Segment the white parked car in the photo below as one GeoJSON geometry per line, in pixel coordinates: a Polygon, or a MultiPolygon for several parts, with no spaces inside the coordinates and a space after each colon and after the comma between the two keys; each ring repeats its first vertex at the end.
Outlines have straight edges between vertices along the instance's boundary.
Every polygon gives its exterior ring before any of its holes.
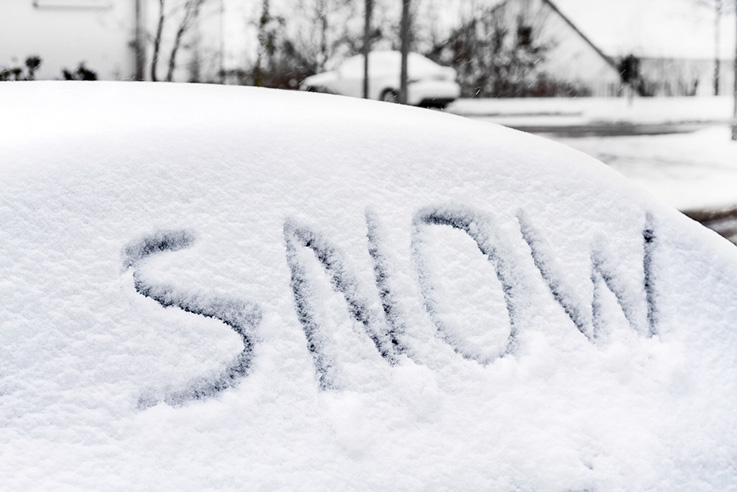
{"type": "MultiPolygon", "coordinates": [[[[408,53],[408,104],[442,108],[459,97],[461,87],[456,83],[457,74],[455,70],[449,67],[444,67],[416,53],[408,53]]],[[[317,74],[306,78],[299,87],[303,90],[330,93],[363,98],[364,63],[364,55],[358,55],[348,59],[335,70],[317,74]]],[[[369,99],[397,102],[400,88],[401,54],[397,51],[376,51],[369,54],[369,99]]]]}

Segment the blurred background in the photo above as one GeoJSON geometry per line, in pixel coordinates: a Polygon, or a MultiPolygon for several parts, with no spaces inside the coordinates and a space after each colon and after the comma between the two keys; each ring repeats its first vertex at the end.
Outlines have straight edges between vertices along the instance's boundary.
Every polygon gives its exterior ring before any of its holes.
{"type": "Polygon", "coordinates": [[[0,80],[10,82],[34,80],[109,80],[212,83],[324,92],[432,107],[469,118],[497,123],[552,138],[595,156],[659,198],[737,242],[737,144],[736,63],[737,0],[1,0],[0,5],[0,80]]]}

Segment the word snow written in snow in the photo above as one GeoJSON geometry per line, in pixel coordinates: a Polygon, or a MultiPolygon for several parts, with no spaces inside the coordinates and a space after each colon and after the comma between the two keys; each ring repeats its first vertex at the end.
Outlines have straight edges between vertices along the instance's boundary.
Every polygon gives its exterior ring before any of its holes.
{"type": "MultiPolygon", "coordinates": [[[[520,266],[490,214],[463,207],[427,207],[416,213],[412,222],[412,255],[424,307],[435,326],[440,339],[447,343],[462,357],[485,365],[516,350],[520,329],[520,293],[528,288],[525,278],[514,274],[520,266]],[[493,357],[479,355],[469,350],[447,333],[447,328],[436,314],[431,292],[433,283],[424,266],[420,235],[424,228],[437,226],[450,227],[466,234],[491,265],[501,286],[509,325],[509,334],[499,354],[493,357]]],[[[366,211],[368,248],[381,309],[375,308],[354,274],[346,267],[343,251],[319,231],[290,219],[284,221],[283,232],[295,311],[312,357],[319,386],[322,390],[339,389],[338,366],[326,349],[326,328],[315,314],[320,302],[313,294],[314,271],[307,268],[304,251],[311,251],[330,281],[332,288],[344,298],[349,315],[363,330],[385,362],[392,366],[398,364],[402,354],[411,355],[404,333],[406,324],[396,296],[391,287],[391,269],[387,267],[387,254],[380,236],[379,218],[372,212],[366,211]]],[[[653,266],[653,256],[658,244],[652,214],[646,214],[642,231],[642,289],[635,292],[617,275],[617,268],[600,247],[593,246],[590,252],[593,295],[588,301],[576,286],[566,281],[558,262],[543,237],[523,211],[516,214],[522,237],[530,250],[529,258],[555,301],[563,310],[577,330],[592,343],[596,343],[605,320],[601,316],[601,298],[604,286],[613,294],[629,325],[643,337],[657,334],[657,316],[653,266]]],[[[193,381],[184,389],[166,394],[161,400],[171,405],[180,405],[188,401],[208,398],[235,385],[249,373],[257,340],[256,333],[262,318],[261,307],[254,302],[189,294],[171,285],[156,285],[143,280],[139,269],[153,255],[185,249],[194,244],[195,236],[191,232],[179,230],[158,232],[131,243],[124,249],[125,267],[133,270],[134,287],[139,294],[152,299],[165,308],[173,307],[195,315],[219,320],[237,333],[244,348],[221,373],[193,381]]],[[[142,396],[138,406],[145,408],[156,404],[160,400],[152,396],[142,396]]]]}

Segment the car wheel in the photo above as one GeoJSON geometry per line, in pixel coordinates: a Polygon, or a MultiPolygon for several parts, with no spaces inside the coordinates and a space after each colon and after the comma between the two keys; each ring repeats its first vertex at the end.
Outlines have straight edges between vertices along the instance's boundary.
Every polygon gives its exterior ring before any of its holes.
{"type": "Polygon", "coordinates": [[[382,92],[380,100],[385,102],[396,103],[398,102],[398,96],[397,92],[391,89],[387,89],[382,92]]]}

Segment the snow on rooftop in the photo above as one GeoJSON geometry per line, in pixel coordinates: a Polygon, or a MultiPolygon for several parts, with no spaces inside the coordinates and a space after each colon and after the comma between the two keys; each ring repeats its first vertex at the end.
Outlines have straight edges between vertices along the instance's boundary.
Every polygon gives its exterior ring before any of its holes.
{"type": "Polygon", "coordinates": [[[213,86],[107,83],[14,83],[2,87],[0,130],[0,398],[0,476],[8,490],[278,490],[725,490],[737,484],[737,363],[737,251],[727,241],[632,188],[625,179],[597,161],[567,147],[504,128],[430,111],[325,95],[213,86]]]}

